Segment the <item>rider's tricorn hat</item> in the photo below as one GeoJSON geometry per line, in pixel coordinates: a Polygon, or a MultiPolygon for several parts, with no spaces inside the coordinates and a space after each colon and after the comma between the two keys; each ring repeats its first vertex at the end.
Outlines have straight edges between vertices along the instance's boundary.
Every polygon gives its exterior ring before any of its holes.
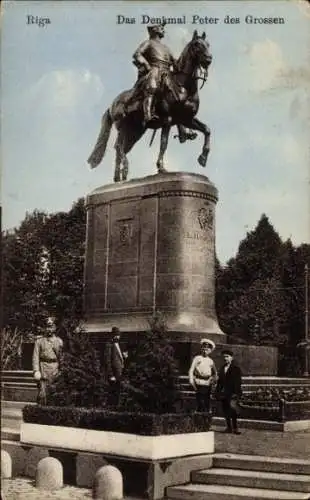
{"type": "Polygon", "coordinates": [[[157,30],[157,28],[163,27],[167,24],[166,23],[164,20],[161,24],[153,25],[151,25],[147,26],[148,33],[150,34],[155,31],[157,30]]]}

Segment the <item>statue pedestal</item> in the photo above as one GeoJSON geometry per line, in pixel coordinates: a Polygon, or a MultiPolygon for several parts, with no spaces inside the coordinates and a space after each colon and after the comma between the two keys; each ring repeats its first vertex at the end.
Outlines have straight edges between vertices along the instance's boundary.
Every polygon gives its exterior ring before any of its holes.
{"type": "Polygon", "coordinates": [[[104,334],[110,332],[113,325],[117,326],[127,335],[142,332],[148,329],[148,320],[154,311],[161,311],[166,319],[170,339],[175,342],[187,342],[198,341],[204,334],[218,343],[225,343],[226,337],[219,327],[215,310],[215,207],[217,200],[217,188],[203,175],[177,172],[175,173],[159,174],[101,187],[89,194],[86,201],[87,213],[87,229],[85,275],[85,290],[84,294],[87,331],[103,340],[104,334]]]}

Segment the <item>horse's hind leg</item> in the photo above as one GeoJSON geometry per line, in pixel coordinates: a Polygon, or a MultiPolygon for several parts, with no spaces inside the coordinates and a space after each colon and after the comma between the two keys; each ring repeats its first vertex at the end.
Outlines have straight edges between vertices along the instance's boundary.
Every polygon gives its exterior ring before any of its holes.
{"type": "Polygon", "coordinates": [[[158,171],[159,173],[163,173],[166,172],[163,161],[164,155],[167,149],[169,136],[170,131],[171,127],[170,125],[164,125],[162,128],[161,134],[160,145],[160,150],[156,165],[157,165],[158,171]]]}
{"type": "Polygon", "coordinates": [[[123,171],[122,176],[123,174],[123,180],[127,180],[129,165],[128,159],[126,155],[127,155],[135,144],[141,138],[145,131],[144,127],[139,126],[135,123],[127,126],[126,130],[123,135],[122,150],[122,155],[123,171]]]}

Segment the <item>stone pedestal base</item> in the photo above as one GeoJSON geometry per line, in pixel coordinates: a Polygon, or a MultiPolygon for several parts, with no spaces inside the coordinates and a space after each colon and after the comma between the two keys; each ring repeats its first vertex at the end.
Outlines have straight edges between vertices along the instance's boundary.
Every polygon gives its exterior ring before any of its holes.
{"type": "Polygon", "coordinates": [[[148,321],[154,311],[159,311],[164,314],[170,338],[175,341],[198,341],[204,334],[225,343],[225,337],[218,324],[215,308],[215,207],[217,200],[217,189],[206,177],[201,175],[177,172],[150,176],[98,188],[87,197],[87,231],[85,277],[85,295],[86,329],[91,333],[103,336],[111,331],[113,325],[117,326],[125,333],[143,332],[149,328],[148,321]]]}

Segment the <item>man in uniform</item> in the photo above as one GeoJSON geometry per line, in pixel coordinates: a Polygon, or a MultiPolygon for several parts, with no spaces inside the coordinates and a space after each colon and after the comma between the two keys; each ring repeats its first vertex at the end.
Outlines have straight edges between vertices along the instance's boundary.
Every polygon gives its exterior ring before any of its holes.
{"type": "Polygon", "coordinates": [[[201,353],[194,357],[189,372],[189,381],[196,393],[196,403],[198,412],[210,412],[210,402],[212,386],[216,381],[217,377],[217,371],[213,360],[209,356],[215,348],[215,344],[212,340],[204,338],[200,341],[201,347],[201,353]]]}
{"type": "Polygon", "coordinates": [[[132,97],[130,101],[134,100],[136,96],[136,91],[139,92],[143,80],[143,89],[144,99],[143,104],[145,126],[156,117],[153,113],[154,98],[157,91],[164,85],[170,89],[176,99],[179,99],[178,89],[171,77],[172,70],[176,67],[176,61],[168,47],[160,41],[165,36],[164,24],[148,26],[149,40],[144,41],[137,49],[133,55],[133,63],[138,67],[138,81],[132,97]]]}
{"type": "Polygon", "coordinates": [[[59,369],[61,361],[63,342],[60,337],[56,336],[56,330],[54,318],[48,318],[46,331],[44,336],[38,338],[35,342],[32,361],[33,370],[33,374],[38,386],[38,395],[37,400],[38,404],[44,405],[47,403],[48,391],[49,386],[56,378],[59,373],[59,369]]]}

